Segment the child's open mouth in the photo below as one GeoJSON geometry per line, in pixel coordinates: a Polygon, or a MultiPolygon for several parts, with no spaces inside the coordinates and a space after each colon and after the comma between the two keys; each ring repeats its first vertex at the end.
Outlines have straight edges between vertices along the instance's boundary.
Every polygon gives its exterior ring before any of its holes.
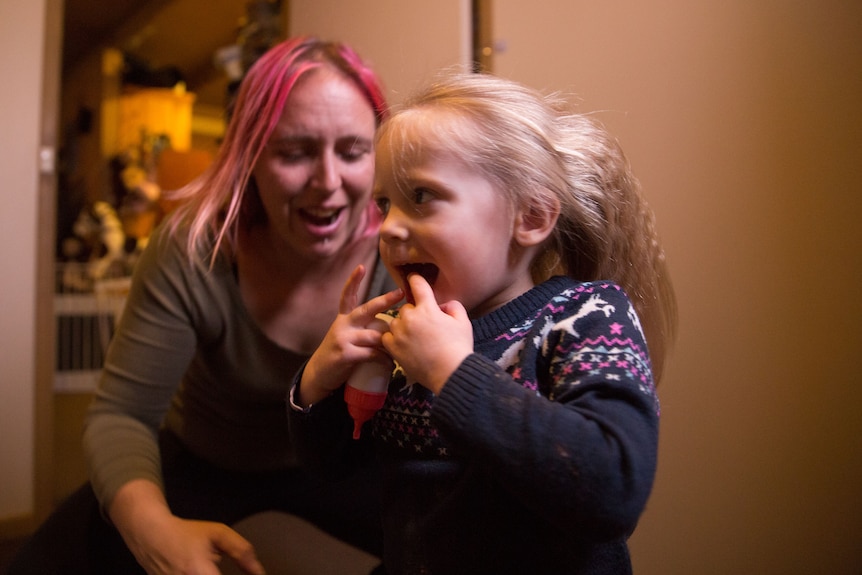
{"type": "Polygon", "coordinates": [[[415,304],[415,299],[410,288],[408,280],[409,275],[416,273],[421,276],[433,287],[439,273],[439,269],[435,264],[427,263],[411,263],[398,266],[403,279],[403,284],[407,303],[415,304]]]}

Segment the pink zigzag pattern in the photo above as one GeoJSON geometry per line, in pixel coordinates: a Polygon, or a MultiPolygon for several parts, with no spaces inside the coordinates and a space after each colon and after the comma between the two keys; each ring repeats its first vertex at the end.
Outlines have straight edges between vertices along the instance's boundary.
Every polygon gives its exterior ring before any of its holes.
{"type": "Polygon", "coordinates": [[[410,408],[411,411],[417,409],[430,410],[431,406],[431,403],[425,400],[411,398],[399,395],[391,395],[391,404],[410,408]]]}
{"type": "Polygon", "coordinates": [[[543,309],[542,311],[547,310],[549,310],[552,314],[556,314],[561,312],[565,309],[564,305],[555,306],[552,302],[549,302],[543,309]]]}
{"type": "Polygon", "coordinates": [[[523,337],[523,333],[528,333],[530,328],[529,327],[518,331],[514,333],[508,332],[497,336],[496,341],[502,340],[513,341],[520,341],[523,337]]]}
{"type": "Polygon", "coordinates": [[[646,355],[640,345],[635,343],[632,339],[628,338],[624,339],[618,338],[609,338],[606,336],[599,336],[592,339],[589,338],[572,342],[569,346],[560,346],[559,349],[565,353],[569,353],[572,350],[577,350],[587,346],[603,344],[610,347],[617,346],[637,351],[636,356],[646,359],[646,355]]]}

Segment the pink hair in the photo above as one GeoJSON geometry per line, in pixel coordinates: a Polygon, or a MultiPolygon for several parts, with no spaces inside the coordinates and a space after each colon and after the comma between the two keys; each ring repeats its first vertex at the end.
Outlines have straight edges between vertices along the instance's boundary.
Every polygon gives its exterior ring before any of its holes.
{"type": "MultiPolygon", "coordinates": [[[[172,235],[184,224],[189,225],[188,250],[192,258],[211,236],[215,241],[210,255],[213,261],[219,251],[225,249],[231,254],[235,248],[237,233],[240,225],[248,225],[264,217],[256,192],[250,193],[252,170],[283,113],[285,104],[298,79],[307,71],[325,65],[331,65],[353,80],[366,96],[375,113],[378,125],[388,116],[388,109],[380,80],[375,73],[352,48],[342,43],[322,41],[312,37],[299,37],[283,41],[262,55],[249,70],[241,84],[221,148],[209,169],[194,181],[180,189],[166,194],[170,199],[182,202],[168,221],[172,235]]],[[[369,201],[365,227],[357,232],[361,238],[376,234],[381,221],[377,208],[369,201]]]]}

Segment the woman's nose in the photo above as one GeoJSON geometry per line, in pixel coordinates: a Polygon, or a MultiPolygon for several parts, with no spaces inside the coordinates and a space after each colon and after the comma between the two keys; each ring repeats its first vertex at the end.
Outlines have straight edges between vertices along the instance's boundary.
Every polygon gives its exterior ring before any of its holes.
{"type": "Polygon", "coordinates": [[[341,176],[337,160],[332,153],[324,152],[320,154],[316,164],[313,182],[316,188],[329,192],[337,190],[341,185],[341,176]]]}

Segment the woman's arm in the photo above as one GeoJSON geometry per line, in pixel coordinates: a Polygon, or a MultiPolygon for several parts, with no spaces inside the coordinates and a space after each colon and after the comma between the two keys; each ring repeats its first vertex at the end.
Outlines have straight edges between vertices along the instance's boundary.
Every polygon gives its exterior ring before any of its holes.
{"type": "Polygon", "coordinates": [[[156,233],[137,266],[123,316],[109,348],[99,388],[86,420],[84,444],[91,471],[91,482],[101,504],[139,563],[152,575],[186,572],[218,575],[217,564],[223,555],[231,556],[247,573],[263,573],[250,543],[224,524],[181,519],[173,515],[163,493],[159,447],[157,441],[158,429],[195,351],[197,340],[196,325],[200,323],[198,309],[206,305],[195,300],[195,275],[204,271],[191,266],[180,241],[156,233]]]}
{"type": "Polygon", "coordinates": [[[84,446],[91,472],[91,481],[99,501],[106,509],[121,486],[132,479],[146,479],[156,484],[161,485],[161,472],[157,434],[165,414],[195,351],[197,339],[193,323],[190,300],[195,296],[189,292],[190,281],[185,277],[188,260],[180,248],[181,242],[156,233],[150,241],[137,266],[123,315],[110,344],[99,386],[85,423],[84,446]]]}

